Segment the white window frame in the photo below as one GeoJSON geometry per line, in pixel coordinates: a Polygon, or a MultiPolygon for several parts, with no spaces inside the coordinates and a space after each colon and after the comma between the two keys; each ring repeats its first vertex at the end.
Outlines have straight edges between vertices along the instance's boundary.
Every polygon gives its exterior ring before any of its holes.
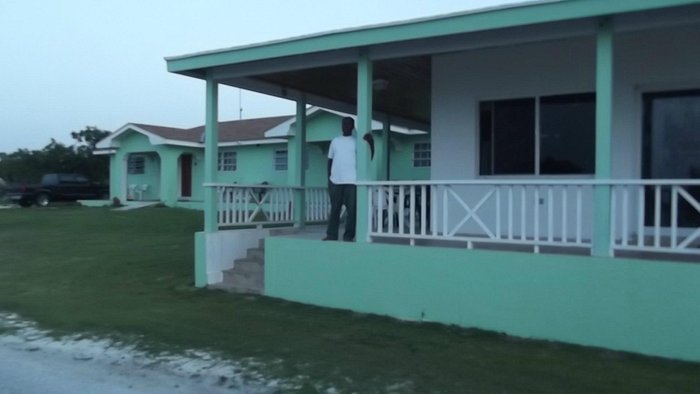
{"type": "Polygon", "coordinates": [[[230,150],[218,151],[217,164],[217,170],[220,171],[232,172],[237,170],[237,152],[230,150]]]}
{"type": "Polygon", "coordinates": [[[145,174],[145,165],[146,159],[145,155],[129,155],[127,162],[127,174],[132,175],[138,175],[145,174]],[[137,164],[138,161],[140,161],[140,165],[137,164]]]}
{"type": "Polygon", "coordinates": [[[413,158],[412,160],[414,168],[426,168],[431,167],[431,142],[417,142],[413,144],[413,158]]]}
{"type": "Polygon", "coordinates": [[[288,171],[288,149],[275,149],[273,156],[273,166],[276,171],[288,171]],[[285,159],[282,161],[282,157],[285,159]]]}

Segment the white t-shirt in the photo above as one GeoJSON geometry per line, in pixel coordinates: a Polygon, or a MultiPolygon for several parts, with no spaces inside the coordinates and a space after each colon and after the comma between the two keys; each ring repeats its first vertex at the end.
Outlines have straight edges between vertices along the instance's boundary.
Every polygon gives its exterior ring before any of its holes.
{"type": "Polygon", "coordinates": [[[357,181],[356,168],[356,145],[355,136],[339,136],[334,138],[331,142],[328,155],[328,158],[333,160],[331,168],[330,181],[336,184],[353,184],[357,181]]]}

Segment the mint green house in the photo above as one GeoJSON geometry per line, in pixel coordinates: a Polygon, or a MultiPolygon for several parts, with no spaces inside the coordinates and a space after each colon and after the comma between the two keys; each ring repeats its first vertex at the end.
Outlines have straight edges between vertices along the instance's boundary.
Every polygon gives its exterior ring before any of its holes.
{"type": "Polygon", "coordinates": [[[203,169],[205,229],[196,235],[195,277],[197,287],[225,282],[228,271],[246,263],[240,258],[264,238],[264,295],[295,301],[419,321],[430,321],[500,331],[517,336],[549,339],[700,362],[700,116],[700,2],[693,0],[572,0],[533,2],[514,7],[488,9],[166,58],[168,71],[201,80],[206,86],[206,118],[203,169]],[[305,108],[310,104],[357,115],[358,138],[373,129],[372,118],[392,126],[428,131],[433,156],[427,180],[396,180],[376,165],[392,155],[381,133],[373,161],[366,144],[358,143],[357,242],[321,242],[322,230],[308,224],[323,219],[314,191],[315,178],[304,172],[312,121],[305,108]],[[223,131],[218,122],[218,86],[234,86],[297,101],[295,132],[289,135],[287,184],[269,187],[264,195],[268,220],[252,229],[249,213],[257,193],[253,187],[229,182],[217,171],[218,137],[223,131]],[[267,224],[295,226],[286,232],[268,230],[267,224]]]}
{"type": "MultiPolygon", "coordinates": [[[[158,201],[170,206],[203,209],[204,191],[204,126],[186,129],[132,123],[128,123],[98,143],[97,153],[110,155],[110,195],[124,201],[158,201]]],[[[274,117],[223,122],[218,123],[219,132],[217,162],[217,181],[228,184],[285,186],[290,184],[288,169],[288,141],[295,135],[296,119],[292,116],[274,117]]],[[[397,180],[423,180],[429,178],[430,154],[430,141],[427,133],[394,126],[389,133],[390,159],[372,164],[374,170],[397,180]]],[[[305,173],[306,185],[318,188],[320,198],[326,185],[327,153],[330,140],[340,133],[340,119],[347,114],[311,107],[308,112],[305,173]]],[[[384,147],[383,124],[375,121],[373,127],[377,148],[384,147]]]]}

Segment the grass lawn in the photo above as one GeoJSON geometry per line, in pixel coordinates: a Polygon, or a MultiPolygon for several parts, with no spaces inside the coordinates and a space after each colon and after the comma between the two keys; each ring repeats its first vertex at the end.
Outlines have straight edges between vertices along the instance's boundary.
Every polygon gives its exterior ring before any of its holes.
{"type": "Polygon", "coordinates": [[[522,340],[487,332],[430,324],[406,323],[386,318],[307,306],[263,297],[243,296],[193,288],[193,233],[202,227],[201,212],[156,207],[119,213],[100,208],[64,207],[56,209],[9,209],[0,211],[0,310],[16,312],[59,334],[81,332],[105,336],[145,338],[147,343],[178,349],[195,347],[218,351],[230,358],[252,357],[262,362],[261,372],[270,377],[285,378],[302,376],[309,384],[301,391],[314,391],[313,387],[334,387],[343,392],[558,392],[696,392],[700,387],[700,365],[547,342],[522,340]]]}

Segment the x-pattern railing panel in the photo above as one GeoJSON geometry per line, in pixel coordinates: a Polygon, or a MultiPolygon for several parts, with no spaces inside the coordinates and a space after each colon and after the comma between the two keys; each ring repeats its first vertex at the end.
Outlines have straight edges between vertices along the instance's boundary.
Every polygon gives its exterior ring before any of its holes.
{"type": "Polygon", "coordinates": [[[392,182],[385,185],[369,184],[370,208],[370,236],[408,238],[412,241],[424,239],[466,241],[471,247],[471,242],[492,242],[533,245],[564,245],[584,247],[590,246],[590,224],[582,212],[589,209],[587,202],[592,191],[592,185],[566,184],[558,182],[547,184],[509,182],[505,184],[478,182],[472,184],[463,181],[452,184],[447,181],[436,182],[392,182]]]}
{"type": "Polygon", "coordinates": [[[294,188],[262,185],[216,185],[218,198],[218,221],[220,226],[252,225],[288,223],[293,222],[294,215],[293,196],[294,188]]]}
{"type": "Polygon", "coordinates": [[[700,196],[700,186],[697,181],[661,181],[657,183],[646,181],[613,186],[611,206],[613,214],[612,233],[612,249],[617,250],[691,254],[700,254],[700,204],[697,200],[700,196]]]}

